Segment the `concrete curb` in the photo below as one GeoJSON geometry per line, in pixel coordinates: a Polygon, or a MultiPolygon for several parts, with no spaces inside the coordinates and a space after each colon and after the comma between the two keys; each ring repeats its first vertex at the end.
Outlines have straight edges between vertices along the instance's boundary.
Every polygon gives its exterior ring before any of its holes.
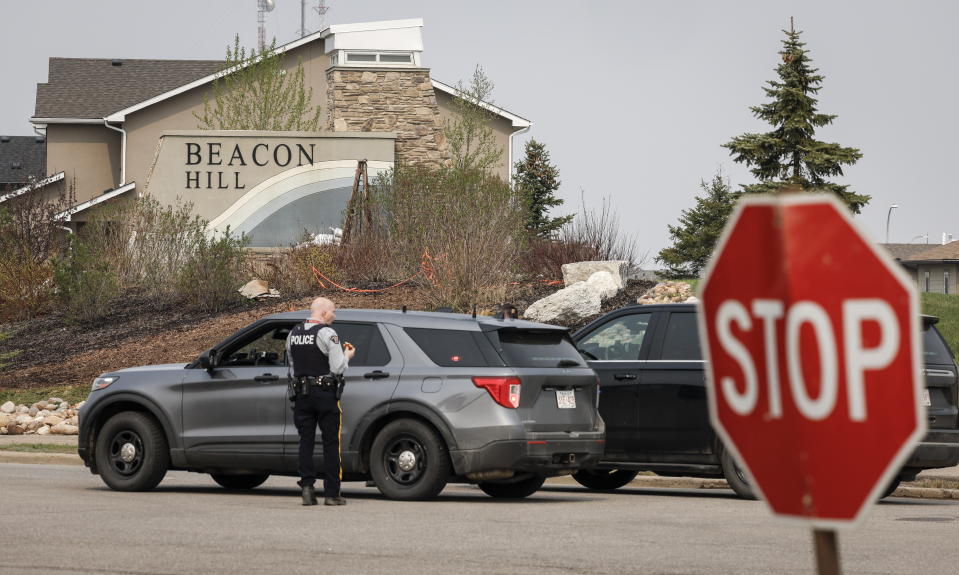
{"type": "Polygon", "coordinates": [[[84,465],[78,454],[58,453],[22,452],[0,450],[0,463],[42,464],[71,465],[84,465]]]}

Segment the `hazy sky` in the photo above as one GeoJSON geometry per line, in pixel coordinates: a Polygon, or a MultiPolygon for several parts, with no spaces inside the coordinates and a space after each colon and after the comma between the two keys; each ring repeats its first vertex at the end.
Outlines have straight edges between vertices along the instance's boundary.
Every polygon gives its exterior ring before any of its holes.
{"type": "MultiPolygon", "coordinates": [[[[889,205],[897,203],[890,222],[890,241],[939,243],[943,232],[959,235],[959,198],[953,178],[959,128],[958,2],[750,1],[575,2],[571,1],[328,0],[327,24],[423,17],[424,62],[435,79],[449,83],[468,77],[477,62],[495,83],[495,103],[534,122],[531,130],[519,138],[518,149],[529,136],[545,143],[561,173],[562,213],[579,210],[581,196],[589,206],[608,198],[619,214],[623,230],[632,233],[650,260],[668,242],[666,224],[675,223],[682,209],[693,207],[700,183],[722,169],[735,184],[754,181],[743,166],[734,164],[721,144],[743,132],[767,131],[768,126],[753,118],[748,107],[764,102],[763,84],[774,78],[782,34],[792,15],[824,79],[819,111],[840,116],[833,126],[819,130],[818,138],[860,148],[865,157],[840,181],[873,198],[858,219],[879,242],[884,240],[889,205]]],[[[256,42],[256,0],[30,0],[5,3],[0,25],[1,134],[30,135],[36,83],[46,82],[48,57],[219,59],[236,32],[248,47],[256,42]]],[[[276,9],[268,15],[268,35],[283,43],[296,39],[300,23],[300,0],[276,0],[276,9]]],[[[317,29],[318,17],[310,10],[306,28],[317,29]]]]}

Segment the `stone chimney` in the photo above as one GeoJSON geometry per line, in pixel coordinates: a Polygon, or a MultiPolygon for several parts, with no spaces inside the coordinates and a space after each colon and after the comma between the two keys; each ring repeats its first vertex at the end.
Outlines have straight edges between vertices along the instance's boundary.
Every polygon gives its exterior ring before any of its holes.
{"type": "Polygon", "coordinates": [[[422,50],[421,19],[330,26],[324,33],[325,49],[330,56],[331,67],[327,70],[327,129],[336,132],[352,131],[395,132],[397,137],[395,154],[398,162],[438,165],[448,158],[442,120],[428,69],[420,67],[420,57],[422,50]]]}

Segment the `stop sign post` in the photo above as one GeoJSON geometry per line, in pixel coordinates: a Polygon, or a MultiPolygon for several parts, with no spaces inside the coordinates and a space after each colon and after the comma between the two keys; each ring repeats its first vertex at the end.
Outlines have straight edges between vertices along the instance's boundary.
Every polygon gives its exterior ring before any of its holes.
{"type": "Polygon", "coordinates": [[[918,304],[914,285],[897,264],[859,231],[845,207],[830,195],[791,194],[743,199],[733,213],[700,286],[700,331],[708,365],[707,389],[711,421],[719,436],[740,462],[758,493],[775,515],[802,520],[821,530],[856,524],[894,478],[925,429],[921,395],[918,304]]]}

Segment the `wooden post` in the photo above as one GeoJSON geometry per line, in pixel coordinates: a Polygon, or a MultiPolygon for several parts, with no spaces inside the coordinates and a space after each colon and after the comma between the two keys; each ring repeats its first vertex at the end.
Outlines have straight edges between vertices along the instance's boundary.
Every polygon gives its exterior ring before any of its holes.
{"type": "Polygon", "coordinates": [[[814,529],[813,532],[817,569],[818,575],[841,575],[841,569],[838,544],[838,534],[833,530],[814,529]]]}

